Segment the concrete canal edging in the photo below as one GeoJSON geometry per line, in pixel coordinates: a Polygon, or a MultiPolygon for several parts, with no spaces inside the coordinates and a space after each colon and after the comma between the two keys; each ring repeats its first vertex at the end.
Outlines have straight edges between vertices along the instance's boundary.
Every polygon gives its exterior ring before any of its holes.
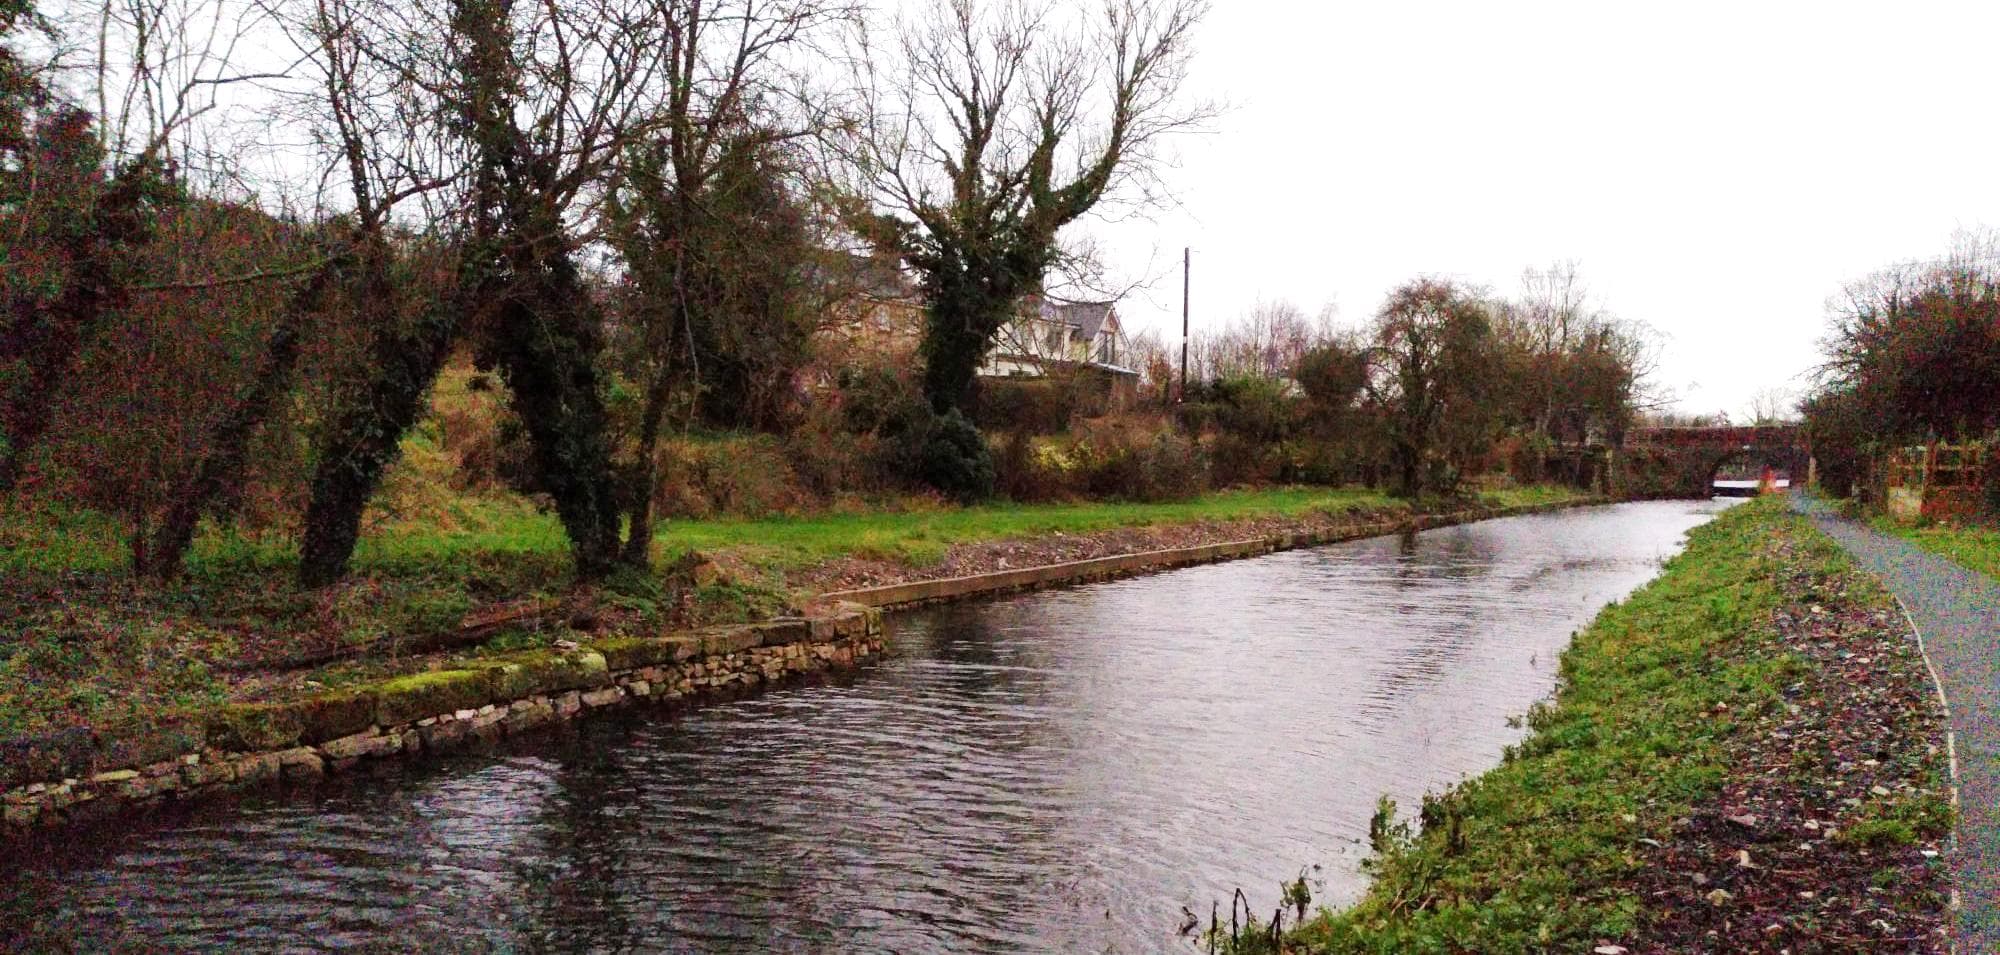
{"type": "Polygon", "coordinates": [[[809,616],[651,636],[613,636],[582,646],[501,656],[393,678],[369,685],[282,702],[230,704],[113,727],[79,727],[49,735],[0,741],[0,840],[271,783],[309,782],[378,760],[447,752],[575,719],[594,710],[639,704],[689,706],[728,697],[806,673],[851,667],[885,649],[882,610],[1130,576],[1287,550],[1492,519],[1606,504],[1610,499],[1591,497],[1540,505],[1471,509],[1270,535],[1260,538],[1122,555],[824,594],[814,603],[826,609],[809,616]]]}
{"type": "Polygon", "coordinates": [[[284,702],[223,705],[201,713],[168,715],[147,724],[94,731],[88,728],[42,738],[0,741],[0,839],[155,807],[169,800],[191,800],[266,783],[311,781],[379,759],[453,750],[569,720],[594,710],[635,704],[684,705],[722,697],[801,674],[851,666],[883,650],[881,612],[846,603],[823,615],[649,637],[613,637],[586,647],[519,654],[404,676],[360,688],[284,702]]]}
{"type": "Polygon", "coordinates": [[[1176,568],[1253,557],[1288,550],[1455,525],[1503,517],[1518,516],[1614,503],[1610,498],[1590,497],[1552,503],[1501,508],[1477,508],[1440,514],[1421,514],[1392,520],[1374,521],[1319,530],[1290,532],[1252,539],[1118,555],[949,578],[922,580],[827,593],[821,598],[883,609],[896,609],[950,601],[1034,590],[1063,585],[1133,576],[1176,568]]]}

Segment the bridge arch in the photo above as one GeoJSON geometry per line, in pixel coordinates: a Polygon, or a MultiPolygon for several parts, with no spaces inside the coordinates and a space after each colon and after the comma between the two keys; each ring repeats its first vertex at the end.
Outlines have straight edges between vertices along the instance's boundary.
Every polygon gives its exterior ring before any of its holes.
{"type": "Polygon", "coordinates": [[[1660,428],[1638,429],[1628,435],[1627,447],[1667,462],[1664,486],[1656,489],[1673,496],[1706,498],[1713,494],[1713,481],[1720,470],[1734,460],[1756,459],[1775,469],[1785,470],[1795,484],[1803,485],[1811,470],[1811,451],[1801,428],[1794,425],[1774,426],[1660,428]]]}

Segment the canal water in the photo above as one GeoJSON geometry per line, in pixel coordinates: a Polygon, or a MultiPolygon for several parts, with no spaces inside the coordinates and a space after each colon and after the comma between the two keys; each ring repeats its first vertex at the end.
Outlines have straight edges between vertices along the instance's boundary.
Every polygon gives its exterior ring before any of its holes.
{"type": "Polygon", "coordinates": [[[666,718],[615,716],[507,744],[495,752],[414,764],[304,792],[255,796],[94,836],[0,868],[0,942],[27,950],[736,951],[1156,951],[1174,948],[1183,906],[1203,917],[1240,886],[1267,916],[1281,881],[1304,873],[1336,904],[1361,892],[1367,821],[1384,793],[1403,803],[1491,766],[1521,733],[1508,722],[1552,690],[1560,650],[1599,609],[1645,581],[1722,502],[1652,502],[1506,519],[904,615],[891,620],[895,653],[849,677],[666,718]]]}

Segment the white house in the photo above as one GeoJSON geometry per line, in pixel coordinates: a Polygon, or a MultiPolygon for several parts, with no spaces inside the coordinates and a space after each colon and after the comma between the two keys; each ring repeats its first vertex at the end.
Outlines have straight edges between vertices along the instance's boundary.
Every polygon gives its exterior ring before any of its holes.
{"type": "Polygon", "coordinates": [[[1060,302],[1036,295],[1024,301],[1019,315],[999,332],[994,346],[979,370],[981,375],[1003,377],[1043,377],[1058,370],[1083,368],[1111,376],[1137,378],[1137,372],[1124,366],[1128,346],[1113,302],[1060,302]]]}

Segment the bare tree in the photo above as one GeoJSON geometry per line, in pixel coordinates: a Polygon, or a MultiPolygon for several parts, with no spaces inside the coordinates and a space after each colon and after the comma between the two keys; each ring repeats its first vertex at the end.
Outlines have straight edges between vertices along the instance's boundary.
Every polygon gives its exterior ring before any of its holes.
{"type": "Polygon", "coordinates": [[[922,349],[925,393],[938,413],[959,407],[983,356],[1024,295],[1038,290],[1059,257],[1058,233],[1107,199],[1147,200],[1170,136],[1205,121],[1211,110],[1182,96],[1194,30],[1209,8],[1204,0],[1107,0],[1092,18],[1028,0],[935,0],[901,26],[893,52],[868,50],[860,57],[863,119],[850,146],[870,200],[888,213],[861,217],[871,240],[904,256],[921,275],[928,313],[922,349]]]}
{"type": "Polygon", "coordinates": [[[742,308],[754,285],[768,290],[777,276],[806,264],[793,232],[777,227],[788,203],[770,191],[787,185],[768,181],[773,174],[804,165],[779,152],[790,144],[833,128],[827,99],[808,96],[808,80],[787,55],[812,46],[830,27],[859,15],[855,6],[835,0],[659,0],[658,9],[669,25],[664,74],[667,95],[653,118],[654,132],[634,146],[611,202],[615,240],[642,295],[644,403],[637,435],[624,561],[643,565],[648,559],[653,530],[651,509],[657,443],[670,394],[679,371],[699,375],[697,328],[713,329],[730,303],[742,308]],[[676,343],[684,345],[687,363],[675,363],[676,343]],[[747,207],[762,198],[763,216],[747,207]],[[792,261],[769,261],[776,254],[792,261]]]}
{"type": "Polygon", "coordinates": [[[315,231],[320,254],[295,272],[302,279],[268,338],[254,376],[214,423],[206,457],[173,496],[142,568],[162,578],[177,574],[199,518],[242,479],[250,440],[291,383],[311,321],[337,289],[360,325],[374,333],[370,377],[344,404],[326,435],[311,486],[302,559],[303,575],[316,583],[344,563],[358,536],[360,515],[441,364],[455,324],[447,310],[432,308],[415,321],[405,321],[410,283],[395,279],[397,254],[390,242],[391,217],[399,204],[450,184],[451,177],[424,137],[411,135],[425,117],[424,97],[379,53],[388,46],[380,24],[365,19],[374,10],[348,0],[314,0],[310,3],[265,5],[269,20],[292,39],[307,84],[283,99],[328,165],[313,205],[342,219],[315,231]]]}
{"type": "Polygon", "coordinates": [[[1494,303],[1496,357],[1507,369],[1495,395],[1508,424],[1559,450],[1597,438],[1619,443],[1638,410],[1655,404],[1651,381],[1657,364],[1658,336],[1644,324],[1615,316],[1594,302],[1575,262],[1559,262],[1545,269],[1525,269],[1517,298],[1494,303]]]}
{"type": "Polygon", "coordinates": [[[462,326],[448,289],[421,290],[410,261],[425,254],[399,238],[439,227],[453,231],[466,201],[469,155],[460,140],[448,134],[453,122],[449,65],[433,54],[439,35],[435,21],[405,7],[366,0],[314,0],[309,4],[279,6],[282,22],[313,80],[290,104],[324,166],[316,206],[345,218],[345,247],[329,258],[328,269],[339,263],[342,295],[369,336],[364,366],[342,391],[318,450],[301,537],[300,581],[312,587],[329,583],[345,573],[367,504],[400,451],[401,437],[423,412],[423,402],[462,326]],[[424,205],[410,228],[399,230],[399,210],[414,199],[424,205]]]}
{"type": "Polygon", "coordinates": [[[1282,300],[1256,302],[1238,318],[1219,328],[1195,333],[1190,346],[1192,373],[1198,380],[1211,381],[1234,377],[1286,378],[1293,375],[1301,358],[1316,346],[1336,337],[1335,308],[1328,304],[1313,318],[1293,302],[1282,300]]]}
{"type": "Polygon", "coordinates": [[[1492,375],[1490,307],[1482,291],[1427,277],[1394,289],[1377,317],[1371,354],[1375,364],[1367,383],[1371,398],[1388,412],[1389,434],[1398,495],[1413,498],[1428,492],[1452,492],[1490,442],[1494,417],[1489,396],[1492,375]]]}
{"type": "Polygon", "coordinates": [[[1796,390],[1785,387],[1769,387],[1758,390],[1752,397],[1747,407],[1746,414],[1750,424],[1757,426],[1771,426],[1796,422],[1799,418],[1800,396],[1796,390]]]}

